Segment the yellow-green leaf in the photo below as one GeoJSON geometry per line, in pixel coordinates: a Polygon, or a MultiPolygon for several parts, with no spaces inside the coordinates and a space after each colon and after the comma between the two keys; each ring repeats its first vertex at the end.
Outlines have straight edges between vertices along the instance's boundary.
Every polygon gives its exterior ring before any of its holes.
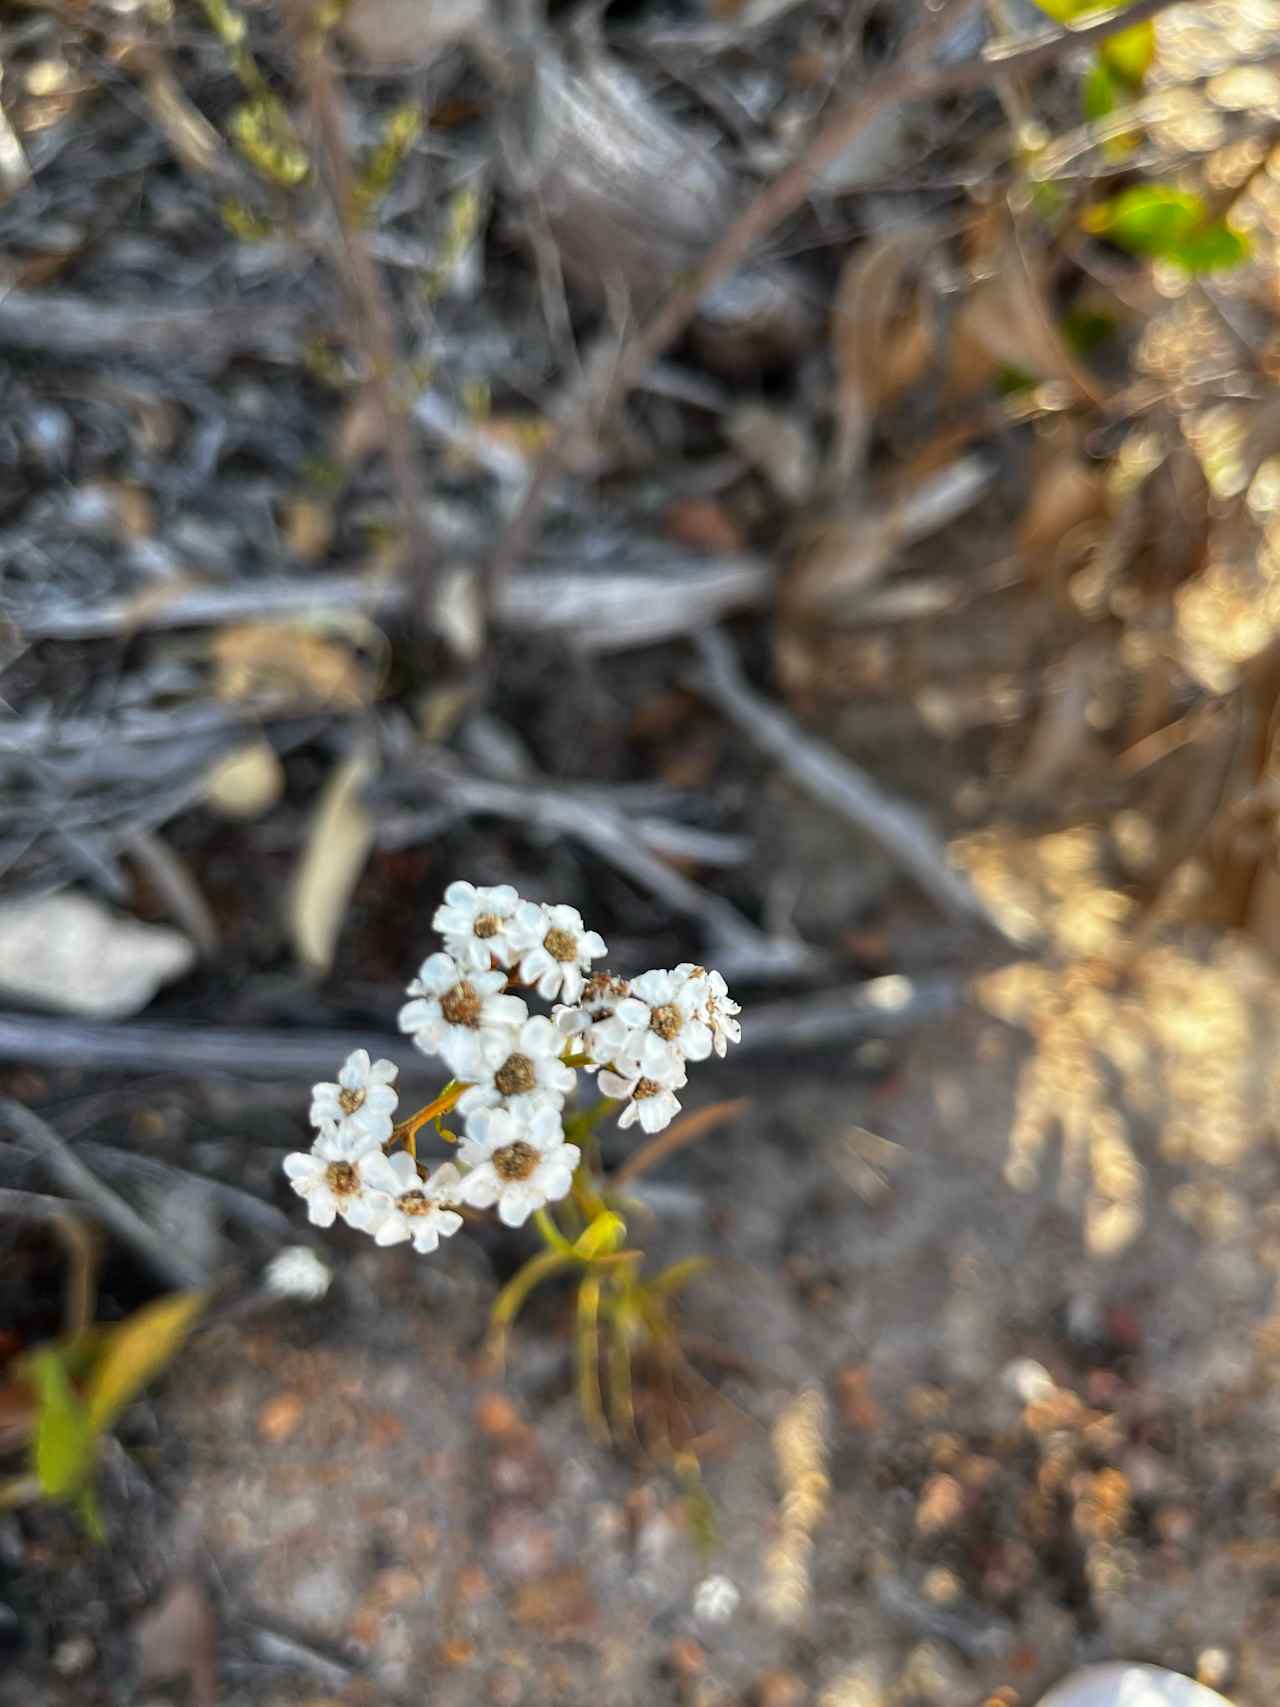
{"type": "Polygon", "coordinates": [[[86,1395],[86,1413],[90,1429],[97,1434],[108,1428],[143,1387],[175,1357],[208,1299],[204,1290],[171,1294],[143,1307],[114,1328],[88,1383],[86,1395]]]}
{"type": "Polygon", "coordinates": [[[1099,50],[1100,59],[1116,77],[1135,92],[1140,88],[1155,59],[1156,39],[1154,21],[1148,20],[1108,36],[1101,44],[1099,50]]]}
{"type": "Polygon", "coordinates": [[[1199,195],[1160,184],[1133,185],[1114,197],[1085,211],[1081,219],[1085,229],[1133,253],[1172,262],[1190,272],[1199,273],[1232,267],[1246,259],[1250,251],[1247,238],[1221,219],[1211,219],[1206,202],[1199,195]]]}
{"type": "Polygon", "coordinates": [[[50,1499],[64,1499],[75,1495],[86,1483],[94,1462],[94,1432],[85,1409],[72,1388],[60,1348],[48,1346],[32,1354],[25,1366],[38,1395],[38,1410],[33,1442],[34,1471],[41,1490],[50,1499]]]}
{"type": "Polygon", "coordinates": [[[620,1248],[626,1237],[626,1226],[621,1216],[612,1211],[604,1211],[596,1217],[576,1241],[573,1247],[573,1255],[580,1260],[587,1261],[600,1256],[612,1255],[620,1248]]]}

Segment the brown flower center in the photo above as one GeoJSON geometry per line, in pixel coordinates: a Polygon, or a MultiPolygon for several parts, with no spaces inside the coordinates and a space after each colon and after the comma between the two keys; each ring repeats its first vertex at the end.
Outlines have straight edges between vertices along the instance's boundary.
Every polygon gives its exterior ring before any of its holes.
{"type": "Polygon", "coordinates": [[[494,1081],[496,1087],[501,1094],[508,1097],[529,1092],[535,1089],[537,1081],[534,1063],[526,1056],[518,1053],[510,1055],[495,1074],[494,1081]]]}
{"type": "Polygon", "coordinates": [[[552,958],[560,962],[572,962],[577,959],[578,943],[576,935],[572,932],[559,927],[553,927],[544,938],[544,947],[552,958]]]}
{"type": "Polygon", "coordinates": [[[433,1205],[421,1190],[412,1190],[396,1198],[396,1205],[399,1211],[409,1217],[423,1216],[430,1212],[433,1205]]]}
{"type": "Polygon", "coordinates": [[[359,1177],[356,1168],[349,1162],[339,1161],[330,1163],[326,1169],[325,1180],[330,1191],[336,1196],[348,1196],[358,1192],[360,1185],[359,1177]]]}
{"type": "Polygon", "coordinates": [[[637,1082],[632,1094],[636,1100],[646,1099],[659,1094],[663,1088],[658,1082],[646,1077],[641,1077],[637,1082]]]}
{"type": "Polygon", "coordinates": [[[353,1090],[345,1088],[340,1088],[337,1101],[343,1113],[349,1115],[357,1111],[363,1104],[365,1100],[365,1092],[361,1090],[353,1090]]]}
{"type": "Polygon", "coordinates": [[[581,1007],[590,1008],[603,1004],[605,998],[612,997],[619,999],[624,998],[629,992],[630,986],[627,980],[618,977],[606,971],[591,973],[585,981],[581,1001],[581,1007]]]}
{"type": "Polygon", "coordinates": [[[482,1001],[472,985],[464,980],[441,996],[441,1014],[449,1024],[478,1029],[482,1008],[482,1001]]]}
{"type": "Polygon", "coordinates": [[[518,1140],[509,1145],[494,1151],[491,1157],[495,1170],[503,1181],[520,1181],[528,1178],[538,1165],[539,1153],[529,1144],[523,1140],[518,1140]]]}
{"type": "Polygon", "coordinates": [[[479,939],[488,939],[498,934],[501,928],[501,921],[495,914],[485,914],[476,918],[473,925],[473,934],[479,939]]]}
{"type": "Polygon", "coordinates": [[[683,1015],[676,1004],[668,1003],[655,1008],[652,1012],[649,1027],[665,1040],[672,1040],[679,1035],[683,1025],[683,1015]]]}

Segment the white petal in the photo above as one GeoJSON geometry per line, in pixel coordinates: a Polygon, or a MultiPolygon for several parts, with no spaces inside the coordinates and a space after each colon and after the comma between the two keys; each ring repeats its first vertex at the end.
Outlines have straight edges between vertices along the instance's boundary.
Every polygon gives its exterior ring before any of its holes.
{"type": "Polygon", "coordinates": [[[508,1227],[519,1227],[526,1221],[536,1208],[540,1207],[543,1200],[540,1193],[531,1188],[530,1182],[511,1182],[504,1187],[498,1199],[498,1217],[508,1227]]]}
{"type": "Polygon", "coordinates": [[[336,1217],[337,1209],[336,1203],[331,1193],[326,1190],[322,1190],[310,1195],[308,1199],[308,1220],[319,1227],[331,1227],[336,1217]]]}
{"type": "Polygon", "coordinates": [[[418,980],[426,992],[437,997],[443,995],[457,983],[459,970],[451,956],[438,952],[426,958],[419,971],[418,980]]]}
{"type": "Polygon", "coordinates": [[[429,998],[417,997],[400,1007],[398,1022],[400,1030],[407,1033],[414,1033],[428,1026],[438,1026],[441,1022],[441,1018],[438,1001],[429,998]]]}
{"type": "Polygon", "coordinates": [[[497,1199],[502,1186],[495,1169],[490,1164],[483,1164],[464,1177],[456,1193],[460,1201],[478,1208],[489,1208],[497,1199]]]}
{"type": "Polygon", "coordinates": [[[371,1064],[368,1051],[360,1047],[348,1056],[338,1074],[338,1084],[343,1088],[349,1090],[362,1090],[367,1083],[371,1064]]]}
{"type": "Polygon", "coordinates": [[[639,1104],[633,1101],[627,1103],[619,1115],[618,1123],[619,1129],[624,1129],[635,1123],[639,1118],[639,1104]]]}
{"type": "Polygon", "coordinates": [[[285,1157],[282,1165],[285,1173],[295,1184],[295,1189],[300,1189],[304,1183],[316,1180],[324,1174],[326,1165],[322,1159],[313,1154],[301,1152],[292,1152],[285,1157]]]}
{"type": "Polygon", "coordinates": [[[546,986],[548,980],[542,980],[539,985],[540,992],[549,1000],[559,991],[567,1001],[575,1002],[580,999],[584,985],[584,977],[580,968],[574,963],[561,963],[561,977],[557,982],[556,986],[548,990],[546,986]]]}
{"type": "Polygon", "coordinates": [[[603,1095],[615,1099],[624,1099],[630,1097],[636,1082],[636,1078],[624,1078],[609,1069],[602,1069],[598,1076],[597,1083],[603,1095]]]}
{"type": "Polygon", "coordinates": [[[413,1242],[415,1250],[421,1254],[430,1254],[438,1248],[439,1240],[439,1227],[420,1219],[413,1232],[413,1242]]]}
{"type": "Polygon", "coordinates": [[[463,1226],[463,1217],[451,1210],[441,1210],[434,1221],[439,1233],[443,1237],[451,1237],[463,1226]]]}
{"type": "MultiPolygon", "coordinates": [[[[427,1187],[428,1195],[434,1200],[442,1202],[451,1201],[461,1180],[459,1169],[451,1162],[444,1162],[431,1173],[427,1187]]],[[[457,1221],[461,1218],[452,1217],[457,1221]]]]}
{"type": "Polygon", "coordinates": [[[347,1201],[343,1214],[347,1223],[355,1229],[367,1231],[381,1224],[393,1208],[392,1199],[381,1192],[366,1192],[347,1201]]]}
{"type": "Polygon", "coordinates": [[[463,908],[474,906],[479,894],[475,886],[467,880],[455,880],[448,885],[444,892],[444,902],[449,906],[463,908]]]}
{"type": "Polygon", "coordinates": [[[384,1247],[407,1241],[411,1236],[408,1218],[398,1211],[394,1211],[378,1227],[374,1235],[375,1244],[384,1247]]]}

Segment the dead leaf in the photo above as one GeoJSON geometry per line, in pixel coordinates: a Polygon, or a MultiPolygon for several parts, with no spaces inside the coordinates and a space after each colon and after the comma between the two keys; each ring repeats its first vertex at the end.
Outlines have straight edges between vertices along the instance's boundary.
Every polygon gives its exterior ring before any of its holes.
{"type": "Polygon", "coordinates": [[[309,563],[319,561],[326,553],[332,540],[334,529],[333,507],[312,497],[302,496],[290,499],[285,507],[282,519],[282,531],[286,549],[300,561],[309,563]]]}
{"type": "Polygon", "coordinates": [[[1076,450],[1060,450],[1043,461],[1033,476],[1028,501],[1017,526],[1016,547],[1032,573],[1046,558],[1059,563],[1063,543],[1078,527],[1105,514],[1106,504],[1102,472],[1090,469],[1076,450]]]}
{"type": "Polygon", "coordinates": [[[1026,374],[1037,380],[1057,380],[1072,392],[1100,405],[1103,401],[1094,382],[1069,349],[1054,322],[1043,281],[1037,279],[1019,247],[1011,239],[984,263],[989,270],[967,293],[951,327],[945,350],[946,378],[943,395],[948,400],[968,394],[988,384],[1002,370],[1026,374]]]}
{"type": "Polygon", "coordinates": [[[140,1390],[176,1356],[208,1300],[204,1290],[171,1294],[139,1309],[109,1331],[109,1338],[94,1364],[85,1392],[86,1418],[94,1434],[107,1430],[140,1390]]]}
{"type": "Polygon", "coordinates": [[[293,881],[288,908],[290,934],[299,960],[312,972],[323,973],[330,968],[349,901],[373,844],[374,822],[363,802],[363,791],[376,772],[370,750],[359,746],[337,764],[322,790],[293,881]]]}
{"type": "Polygon", "coordinates": [[[833,479],[847,478],[859,464],[874,411],[900,396],[922,375],[933,351],[933,339],[920,291],[919,266],[937,237],[931,229],[892,232],[856,252],[844,267],[833,304],[830,337],[836,380],[834,403],[836,434],[832,457],[833,479]]]}
{"type": "Polygon", "coordinates": [[[225,817],[248,820],[261,816],[279,799],[284,787],[283,768],[275,751],[266,740],[258,740],[239,747],[215,763],[207,773],[205,800],[211,809],[225,817]]]}
{"type": "Polygon", "coordinates": [[[138,1682],[144,1684],[159,1684],[184,1679],[189,1683],[191,1707],[217,1707],[216,1657],[217,1623],[216,1611],[204,1587],[193,1579],[175,1581],[160,1601],[133,1622],[138,1682]]]}
{"type": "Polygon", "coordinates": [[[226,627],[212,636],[211,647],[215,670],[214,692],[223,701],[336,707],[353,710],[368,704],[373,694],[372,673],[368,662],[357,654],[344,636],[319,631],[301,622],[252,622],[226,627]]]}
{"type": "Polygon", "coordinates": [[[685,497],[672,503],[664,516],[664,527],[668,537],[695,550],[711,555],[740,553],[746,549],[748,542],[745,535],[723,504],[712,498],[685,497]]]}

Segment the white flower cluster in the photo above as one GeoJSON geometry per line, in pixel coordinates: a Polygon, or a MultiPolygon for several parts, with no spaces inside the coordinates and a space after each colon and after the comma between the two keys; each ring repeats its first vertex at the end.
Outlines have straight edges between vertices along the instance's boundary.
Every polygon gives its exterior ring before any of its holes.
{"type": "Polygon", "coordinates": [[[737,1012],[720,974],[689,963],[628,981],[591,967],[607,950],[573,907],[525,902],[508,884],[485,888],[455,881],[433,918],[446,949],[428,956],[411,985],[398,1023],[424,1053],[441,1056],[463,1088],[455,1105],[466,1126],[455,1160],[428,1171],[407,1148],[386,1154],[394,1140],[395,1064],[356,1050],[333,1083],[314,1086],[310,1118],[319,1131],[310,1151],[286,1156],[284,1168],[316,1225],[329,1226],[339,1216],[385,1245],[409,1241],[421,1252],[433,1251],[462,1224],[459,1207],[494,1208],[505,1225],[520,1226],[537,1210],[568,1195],[581,1151],[564,1137],[563,1110],[581,1069],[597,1071],[601,1093],[624,1104],[618,1123],[657,1133],[680,1111],[675,1092],[686,1083],[685,1063],[724,1053],[740,1036],[737,1012]],[[530,1014],[524,999],[508,992],[512,984],[530,987],[554,1006],[552,1017],[530,1014]]]}

